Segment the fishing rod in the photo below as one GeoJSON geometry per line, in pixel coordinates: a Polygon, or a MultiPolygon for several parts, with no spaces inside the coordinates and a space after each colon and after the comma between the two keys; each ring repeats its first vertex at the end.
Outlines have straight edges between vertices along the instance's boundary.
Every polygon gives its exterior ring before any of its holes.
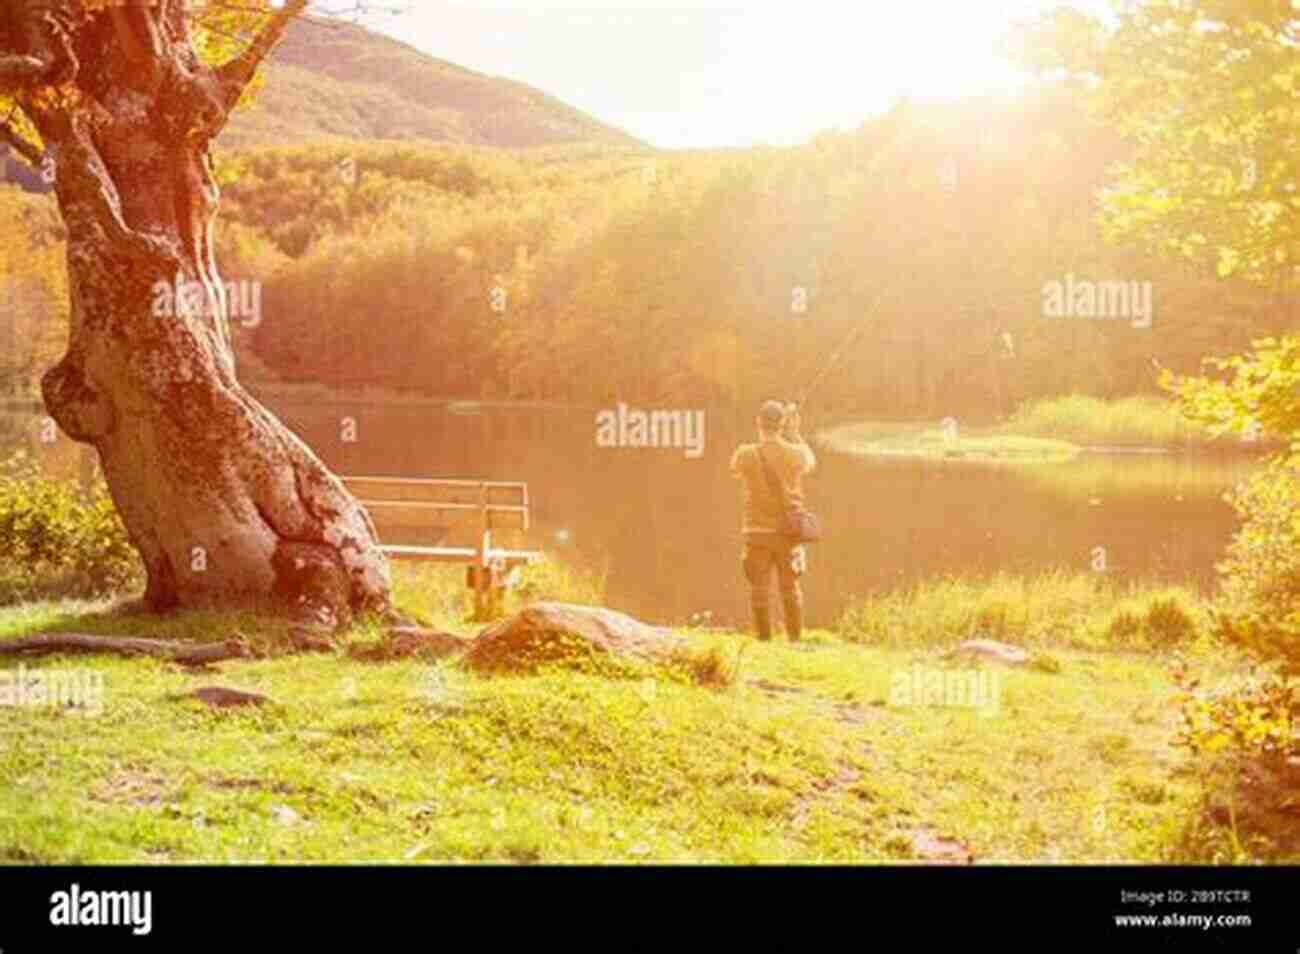
{"type": "MultiPolygon", "coordinates": [[[[833,353],[801,395],[793,403],[795,408],[802,411],[812,395],[836,367],[843,356],[856,341],[869,325],[866,321],[854,329],[839,348],[833,353]]],[[[974,248],[967,225],[966,216],[958,216],[961,225],[965,245],[972,253],[970,264],[975,267],[974,248]]],[[[985,313],[991,313],[993,309],[987,287],[980,286],[985,313]]],[[[874,311],[882,303],[884,296],[880,294],[871,304],[869,311],[874,311]]],[[[1014,346],[1011,342],[1009,332],[1004,332],[1002,337],[1007,343],[1009,351],[1014,355],[1014,346]]]]}
{"type": "MultiPolygon", "coordinates": [[[[793,401],[795,408],[802,412],[812,396],[830,375],[842,358],[869,326],[868,322],[864,321],[855,327],[837,349],[833,352],[798,398],[793,401]]],[[[867,310],[873,313],[881,301],[878,297],[867,310]]]]}

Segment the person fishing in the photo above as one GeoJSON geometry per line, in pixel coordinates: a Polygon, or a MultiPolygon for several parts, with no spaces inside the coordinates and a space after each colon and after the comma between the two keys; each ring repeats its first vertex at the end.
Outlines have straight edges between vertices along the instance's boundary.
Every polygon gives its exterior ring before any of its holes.
{"type": "Polygon", "coordinates": [[[749,586],[751,607],[757,638],[765,641],[771,638],[770,598],[772,577],[775,573],[780,588],[787,636],[793,643],[802,637],[803,599],[800,578],[806,570],[805,552],[799,538],[784,531],[788,512],[802,510],[803,500],[802,478],[816,467],[816,457],[800,432],[801,422],[797,405],[767,400],[760,408],[756,420],[758,443],[739,445],[731,460],[731,472],[742,482],[743,534],[742,567],[749,586]]]}

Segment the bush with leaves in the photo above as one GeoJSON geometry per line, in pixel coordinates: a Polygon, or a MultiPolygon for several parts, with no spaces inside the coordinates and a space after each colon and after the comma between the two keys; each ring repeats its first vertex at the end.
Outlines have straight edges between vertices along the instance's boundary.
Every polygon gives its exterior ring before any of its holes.
{"type": "Polygon", "coordinates": [[[1300,742],[1293,733],[1300,710],[1300,697],[1291,681],[1275,673],[1258,673],[1239,684],[1210,692],[1180,664],[1174,669],[1173,676],[1179,690],[1177,698],[1181,713],[1181,726],[1175,742],[1199,756],[1241,756],[1279,762],[1300,754],[1300,742]]]}
{"type": "Polygon", "coordinates": [[[1300,675],[1300,492],[1293,463],[1278,461],[1233,489],[1227,497],[1244,521],[1229,545],[1226,557],[1218,567],[1222,575],[1221,597],[1214,614],[1216,632],[1226,640],[1261,660],[1279,662],[1285,675],[1300,675]]]}
{"type": "Polygon", "coordinates": [[[141,585],[142,567],[103,484],[98,485],[88,501],[74,482],[54,480],[47,476],[21,451],[0,464],[0,604],[43,598],[92,598],[127,592],[141,585]]]}
{"type": "Polygon", "coordinates": [[[1157,650],[1166,650],[1189,642],[1196,638],[1199,629],[1197,619],[1202,614],[1199,610],[1188,605],[1185,598],[1173,592],[1150,595],[1143,604],[1128,599],[1113,612],[1105,629],[1106,642],[1117,647],[1140,647],[1157,650]]]}
{"type": "Polygon", "coordinates": [[[1267,435],[1291,442],[1289,448],[1273,456],[1265,468],[1232,490],[1226,498],[1244,520],[1219,567],[1223,590],[1215,618],[1217,633],[1262,661],[1279,661],[1287,675],[1300,673],[1300,533],[1300,490],[1296,484],[1300,449],[1300,337],[1287,336],[1253,341],[1253,353],[1206,362],[1217,375],[1193,378],[1162,374],[1162,385],[1180,400],[1184,415],[1220,435],[1238,434],[1243,441],[1254,442],[1267,435]]]}

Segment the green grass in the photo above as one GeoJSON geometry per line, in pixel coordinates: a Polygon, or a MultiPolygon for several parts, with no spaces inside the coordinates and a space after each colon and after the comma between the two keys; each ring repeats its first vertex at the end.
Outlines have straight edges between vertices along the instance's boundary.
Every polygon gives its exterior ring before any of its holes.
{"type": "MultiPolygon", "coordinates": [[[[552,668],[520,676],[479,676],[453,662],[361,664],[348,657],[345,643],[379,638],[365,625],[341,637],[338,653],[223,664],[221,673],[193,674],[155,661],[84,657],[31,661],[28,668],[82,668],[104,679],[103,710],[94,718],[43,708],[6,709],[0,732],[0,860],[17,863],[326,861],[695,862],[863,862],[916,860],[918,832],[957,840],[982,861],[1174,861],[1191,857],[1202,793],[1189,755],[1170,746],[1176,723],[1172,684],[1159,655],[1076,648],[1090,641],[1048,636],[1043,620],[1056,613],[1069,625],[1126,607],[1168,626],[1170,610],[1147,611],[1167,595],[1115,594],[1090,616],[1086,606],[1103,592],[1081,581],[1063,579],[1019,589],[1008,579],[981,590],[952,583],[857,610],[860,621],[886,611],[911,625],[955,602],[965,606],[901,640],[873,640],[862,626],[811,634],[807,647],[756,643],[738,634],[686,630],[695,658],[720,660],[727,677],[708,686],[654,668],[609,679],[588,671],[552,668]],[[979,706],[951,706],[895,693],[900,678],[956,670],[936,652],[965,636],[970,617],[1007,620],[999,635],[1053,648],[1048,665],[986,672],[998,691],[979,706]],[[264,693],[274,702],[256,710],[213,711],[173,696],[213,683],[264,693]]],[[[213,639],[267,630],[252,618],[197,613],[145,621],[101,604],[45,604],[0,611],[0,639],[58,627],[213,639]]],[[[451,597],[460,577],[446,568],[399,572],[398,596],[409,611],[466,633],[475,632],[451,597]]],[[[578,583],[552,578],[550,595],[580,597],[597,583],[579,575],[578,583]]],[[[1198,658],[1208,674],[1230,664],[1208,654],[1198,658]]]]}
{"type": "Polygon", "coordinates": [[[951,578],[854,600],[842,614],[838,628],[844,639],[874,646],[900,648],[941,646],[961,638],[995,639],[1031,649],[1136,650],[1161,650],[1175,647],[1210,654],[1217,650],[1208,641],[1207,609],[1201,596],[1190,588],[1166,585],[1114,584],[1102,574],[1051,572],[1028,578],[1000,574],[985,580],[951,578]]]}
{"type": "Polygon", "coordinates": [[[1204,428],[1185,419],[1171,400],[1152,396],[1131,396],[1111,401],[1083,395],[1069,395],[1029,402],[1019,408],[1003,425],[1002,430],[1007,433],[1064,440],[1083,445],[1103,446],[1190,447],[1210,444],[1212,439],[1204,428]]]}
{"type": "MultiPolygon", "coordinates": [[[[393,582],[393,598],[404,612],[424,624],[454,631],[461,627],[472,612],[472,597],[466,587],[463,568],[454,570],[438,564],[409,563],[396,565],[393,582]]],[[[505,613],[512,612],[529,602],[551,600],[584,605],[602,605],[605,589],[604,574],[571,566],[556,560],[547,560],[521,568],[521,583],[507,595],[502,608],[505,613]]]]}
{"type": "MultiPolygon", "coordinates": [[[[927,826],[959,839],[985,860],[1160,858],[1159,829],[1174,824],[1192,791],[1173,772],[1180,759],[1166,747],[1168,719],[1140,726],[1127,716],[1167,688],[1158,672],[1140,661],[1069,662],[1070,678],[1034,672],[1005,674],[999,713],[885,705],[891,674],[914,664],[905,653],[859,649],[824,637],[816,652],[753,646],[744,654],[742,681],[730,690],[711,690],[667,679],[613,680],[559,671],[528,677],[477,679],[456,667],[403,663],[363,668],[340,657],[289,658],[232,667],[225,678],[187,675],[152,662],[78,661],[103,674],[109,698],[99,719],[20,711],[6,723],[6,749],[0,757],[0,857],[13,861],[60,862],[181,861],[859,861],[909,858],[911,833],[927,826]],[[254,713],[213,713],[167,696],[213,681],[267,694],[278,704],[254,713]],[[1170,799],[1152,807],[1121,804],[1127,774],[1151,775],[1153,766],[1170,799]],[[1075,744],[1084,725],[1086,738],[1125,737],[1122,758],[1075,744]],[[1114,817],[1103,831],[1088,826],[1094,804],[1113,804],[1114,817]],[[797,692],[767,692],[748,680],[796,688],[797,692]]],[[[695,636],[734,657],[737,637],[695,636]]]]}

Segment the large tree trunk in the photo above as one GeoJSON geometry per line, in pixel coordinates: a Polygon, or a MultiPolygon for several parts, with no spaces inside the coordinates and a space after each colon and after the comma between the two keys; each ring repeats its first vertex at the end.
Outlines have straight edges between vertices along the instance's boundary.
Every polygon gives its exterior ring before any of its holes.
{"type": "Polygon", "coordinates": [[[57,197],[67,228],[72,329],[67,354],[41,381],[48,411],[69,436],[97,448],[112,497],[148,571],[147,603],[151,608],[260,606],[340,625],[358,611],[389,608],[389,572],[369,516],[305,444],[242,388],[236,378],[225,294],[214,260],[211,232],[219,197],[208,148],[257,66],[302,4],[294,1],[241,60],[215,70],[202,65],[192,49],[182,0],[162,0],[156,9],[126,8],[85,16],[68,32],[80,69],[54,102],[47,88],[22,100],[55,162],[57,197]],[[154,314],[159,288],[175,288],[178,280],[201,288],[205,303],[154,314]]]}

